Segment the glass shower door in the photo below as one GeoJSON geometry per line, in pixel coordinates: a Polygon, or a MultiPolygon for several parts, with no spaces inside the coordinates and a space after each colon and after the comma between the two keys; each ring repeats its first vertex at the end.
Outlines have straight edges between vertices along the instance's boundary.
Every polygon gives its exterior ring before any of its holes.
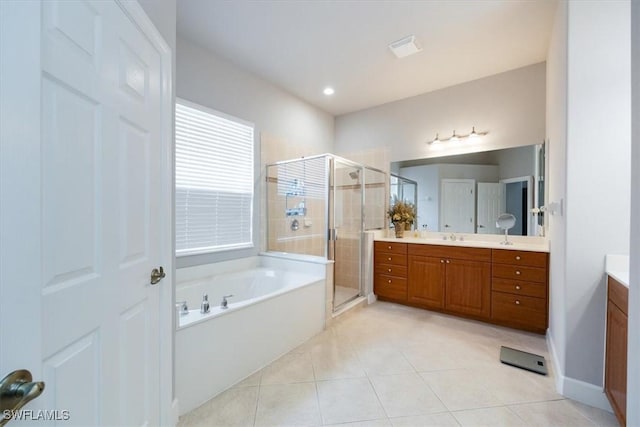
{"type": "Polygon", "coordinates": [[[334,212],[330,216],[330,230],[329,253],[334,262],[334,310],[362,295],[362,246],[361,241],[363,226],[363,170],[362,165],[333,157],[332,161],[330,185],[330,209],[334,212]]]}

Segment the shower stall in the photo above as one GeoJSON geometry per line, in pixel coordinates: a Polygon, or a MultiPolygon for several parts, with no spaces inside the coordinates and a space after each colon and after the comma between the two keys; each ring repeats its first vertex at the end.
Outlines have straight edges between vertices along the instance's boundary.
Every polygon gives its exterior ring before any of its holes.
{"type": "Polygon", "coordinates": [[[385,172],[330,154],[315,156],[278,162],[266,166],[267,234],[267,250],[272,251],[321,256],[334,261],[333,294],[333,311],[338,310],[346,304],[364,295],[363,266],[363,231],[374,229],[382,229],[385,224],[386,184],[387,176],[385,172]]]}

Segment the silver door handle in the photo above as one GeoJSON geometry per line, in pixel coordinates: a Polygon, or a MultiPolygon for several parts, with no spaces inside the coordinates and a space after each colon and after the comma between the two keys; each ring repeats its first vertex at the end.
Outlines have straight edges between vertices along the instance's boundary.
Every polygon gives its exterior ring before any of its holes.
{"type": "Polygon", "coordinates": [[[31,373],[27,370],[19,370],[12,372],[0,381],[0,426],[3,426],[12,419],[7,415],[6,411],[13,412],[18,411],[30,401],[40,396],[45,387],[45,383],[41,381],[37,382],[33,382],[31,373]]]}
{"type": "Polygon", "coordinates": [[[485,228],[485,226],[480,224],[479,223],[478,228],[485,228]]]}
{"type": "Polygon", "coordinates": [[[160,268],[155,268],[151,271],[150,282],[151,285],[154,285],[161,281],[166,275],[164,271],[162,266],[158,267],[160,268]]]}

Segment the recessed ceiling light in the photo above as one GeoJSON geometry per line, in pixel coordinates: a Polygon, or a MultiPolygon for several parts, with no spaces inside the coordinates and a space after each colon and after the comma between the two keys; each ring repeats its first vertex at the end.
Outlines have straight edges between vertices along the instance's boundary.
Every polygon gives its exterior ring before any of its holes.
{"type": "Polygon", "coordinates": [[[422,49],[416,39],[415,35],[410,35],[399,40],[392,42],[388,47],[398,58],[402,58],[416,53],[421,51],[422,49]]]}
{"type": "Polygon", "coordinates": [[[333,88],[331,87],[326,87],[325,89],[324,87],[323,93],[328,96],[333,95],[335,92],[333,88]]]}

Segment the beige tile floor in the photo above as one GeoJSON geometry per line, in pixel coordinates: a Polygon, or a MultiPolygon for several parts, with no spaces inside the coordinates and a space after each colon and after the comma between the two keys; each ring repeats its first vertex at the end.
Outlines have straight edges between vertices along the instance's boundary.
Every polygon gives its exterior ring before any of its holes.
{"type": "Polygon", "coordinates": [[[179,426],[318,426],[322,425],[381,426],[618,426],[613,414],[563,398],[555,392],[553,374],[542,376],[501,364],[498,359],[500,346],[504,345],[543,355],[549,361],[545,338],[541,336],[389,303],[380,302],[344,315],[328,329],[207,403],[180,418],[179,426]]]}

